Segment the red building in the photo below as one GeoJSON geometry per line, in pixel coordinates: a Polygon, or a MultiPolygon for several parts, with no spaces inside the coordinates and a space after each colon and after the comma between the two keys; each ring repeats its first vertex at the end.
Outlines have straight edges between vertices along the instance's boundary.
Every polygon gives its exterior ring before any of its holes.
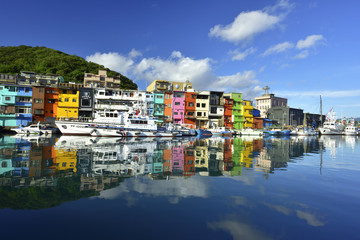
{"type": "Polygon", "coordinates": [[[195,128],[195,123],[196,119],[195,114],[196,96],[196,93],[194,92],[185,92],[185,115],[184,124],[188,124],[191,128],[195,128]]]}
{"type": "Polygon", "coordinates": [[[229,129],[233,129],[232,112],[233,104],[233,100],[229,97],[231,96],[225,96],[224,94],[224,126],[229,129]]]}

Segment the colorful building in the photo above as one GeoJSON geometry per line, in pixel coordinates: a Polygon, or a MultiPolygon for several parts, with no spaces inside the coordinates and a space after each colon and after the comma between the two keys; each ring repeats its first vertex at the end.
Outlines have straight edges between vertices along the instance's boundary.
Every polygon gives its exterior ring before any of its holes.
{"type": "Polygon", "coordinates": [[[252,102],[247,100],[243,100],[242,103],[242,109],[244,122],[243,127],[246,128],[252,128],[253,126],[253,109],[252,102]]]}
{"type": "Polygon", "coordinates": [[[17,89],[16,85],[2,85],[4,86],[0,86],[0,126],[5,127],[15,127],[17,126],[15,114],[15,106],[17,93],[17,89]]]}
{"type": "Polygon", "coordinates": [[[60,84],[59,88],[58,103],[57,116],[58,118],[62,117],[69,118],[78,118],[79,104],[79,88],[83,87],[82,86],[81,84],[67,84],[63,83],[65,84],[60,84]]]}
{"type": "Polygon", "coordinates": [[[173,121],[173,116],[172,118],[173,112],[173,92],[169,91],[165,92],[164,93],[164,122],[168,123],[173,121]]]}
{"type": "Polygon", "coordinates": [[[15,107],[16,126],[17,125],[18,126],[22,125],[25,126],[32,123],[33,120],[32,115],[32,87],[28,86],[17,86],[18,91],[17,92],[15,107]]]}
{"type": "Polygon", "coordinates": [[[194,128],[195,128],[195,124],[196,120],[195,112],[196,98],[196,93],[194,92],[185,92],[185,114],[184,123],[188,125],[189,127],[194,128]]]}
{"type": "Polygon", "coordinates": [[[233,129],[233,115],[232,111],[233,105],[233,101],[230,96],[232,95],[230,94],[228,95],[224,94],[224,126],[229,129],[233,129]]]}
{"type": "Polygon", "coordinates": [[[157,118],[158,118],[158,122],[164,122],[164,93],[160,92],[154,92],[154,117],[157,118]]]}
{"type": "Polygon", "coordinates": [[[44,102],[45,102],[44,110],[45,120],[49,119],[54,120],[56,119],[57,115],[58,101],[59,89],[57,88],[53,88],[47,87],[45,90],[45,98],[44,102]]]}
{"type": "Polygon", "coordinates": [[[172,111],[173,117],[173,122],[178,124],[182,124],[184,123],[185,113],[185,92],[181,91],[174,91],[173,98],[173,113],[172,111]]]}
{"type": "Polygon", "coordinates": [[[240,93],[231,93],[231,97],[230,97],[233,101],[233,106],[232,110],[233,118],[233,129],[239,130],[243,128],[243,121],[242,102],[242,94],[240,93]]]}

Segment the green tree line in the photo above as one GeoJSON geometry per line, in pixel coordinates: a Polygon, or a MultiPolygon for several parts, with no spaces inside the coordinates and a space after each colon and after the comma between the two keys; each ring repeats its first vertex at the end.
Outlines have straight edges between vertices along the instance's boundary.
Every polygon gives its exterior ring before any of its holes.
{"type": "Polygon", "coordinates": [[[83,83],[84,73],[92,73],[97,74],[99,69],[102,70],[107,70],[109,76],[119,77],[120,75],[122,89],[137,89],[137,85],[133,81],[117,72],[111,70],[101,65],[92,62],[88,62],[84,59],[75,55],[70,55],[60,51],[44,47],[35,47],[20,45],[22,46],[0,46],[0,73],[11,74],[18,74],[22,71],[31,71],[40,74],[44,74],[48,73],[53,74],[58,74],[64,77],[66,82],[72,82],[83,83]]]}

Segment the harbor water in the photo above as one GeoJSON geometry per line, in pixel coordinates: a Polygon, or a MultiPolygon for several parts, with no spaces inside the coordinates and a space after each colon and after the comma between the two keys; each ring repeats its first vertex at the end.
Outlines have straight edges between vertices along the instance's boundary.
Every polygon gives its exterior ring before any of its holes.
{"type": "Polygon", "coordinates": [[[5,135],[0,137],[0,222],[3,239],[23,239],[27,238],[52,239],[360,239],[358,231],[360,207],[360,146],[358,136],[338,136],[269,138],[247,137],[226,138],[220,137],[203,138],[104,138],[65,136],[43,137],[5,135]]]}

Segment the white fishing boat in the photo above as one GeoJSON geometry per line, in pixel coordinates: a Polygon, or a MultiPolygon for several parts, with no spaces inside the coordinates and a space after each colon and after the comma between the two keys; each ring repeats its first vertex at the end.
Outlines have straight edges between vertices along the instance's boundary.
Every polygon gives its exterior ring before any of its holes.
{"type": "Polygon", "coordinates": [[[246,129],[242,129],[240,132],[240,135],[243,136],[262,136],[264,135],[264,131],[263,131],[259,129],[245,128],[246,129]]]}
{"type": "Polygon", "coordinates": [[[345,128],[344,134],[346,135],[357,136],[359,134],[359,130],[357,126],[355,126],[355,122],[353,118],[351,118],[348,123],[346,127],[345,128]]]}
{"type": "Polygon", "coordinates": [[[326,120],[323,125],[323,126],[319,128],[319,133],[323,135],[339,135],[343,134],[344,128],[344,126],[340,123],[336,121],[336,115],[332,108],[326,115],[326,120]]]}
{"type": "Polygon", "coordinates": [[[344,134],[346,135],[350,135],[355,136],[359,135],[359,131],[358,127],[352,126],[347,126],[345,129],[344,134]]]}

